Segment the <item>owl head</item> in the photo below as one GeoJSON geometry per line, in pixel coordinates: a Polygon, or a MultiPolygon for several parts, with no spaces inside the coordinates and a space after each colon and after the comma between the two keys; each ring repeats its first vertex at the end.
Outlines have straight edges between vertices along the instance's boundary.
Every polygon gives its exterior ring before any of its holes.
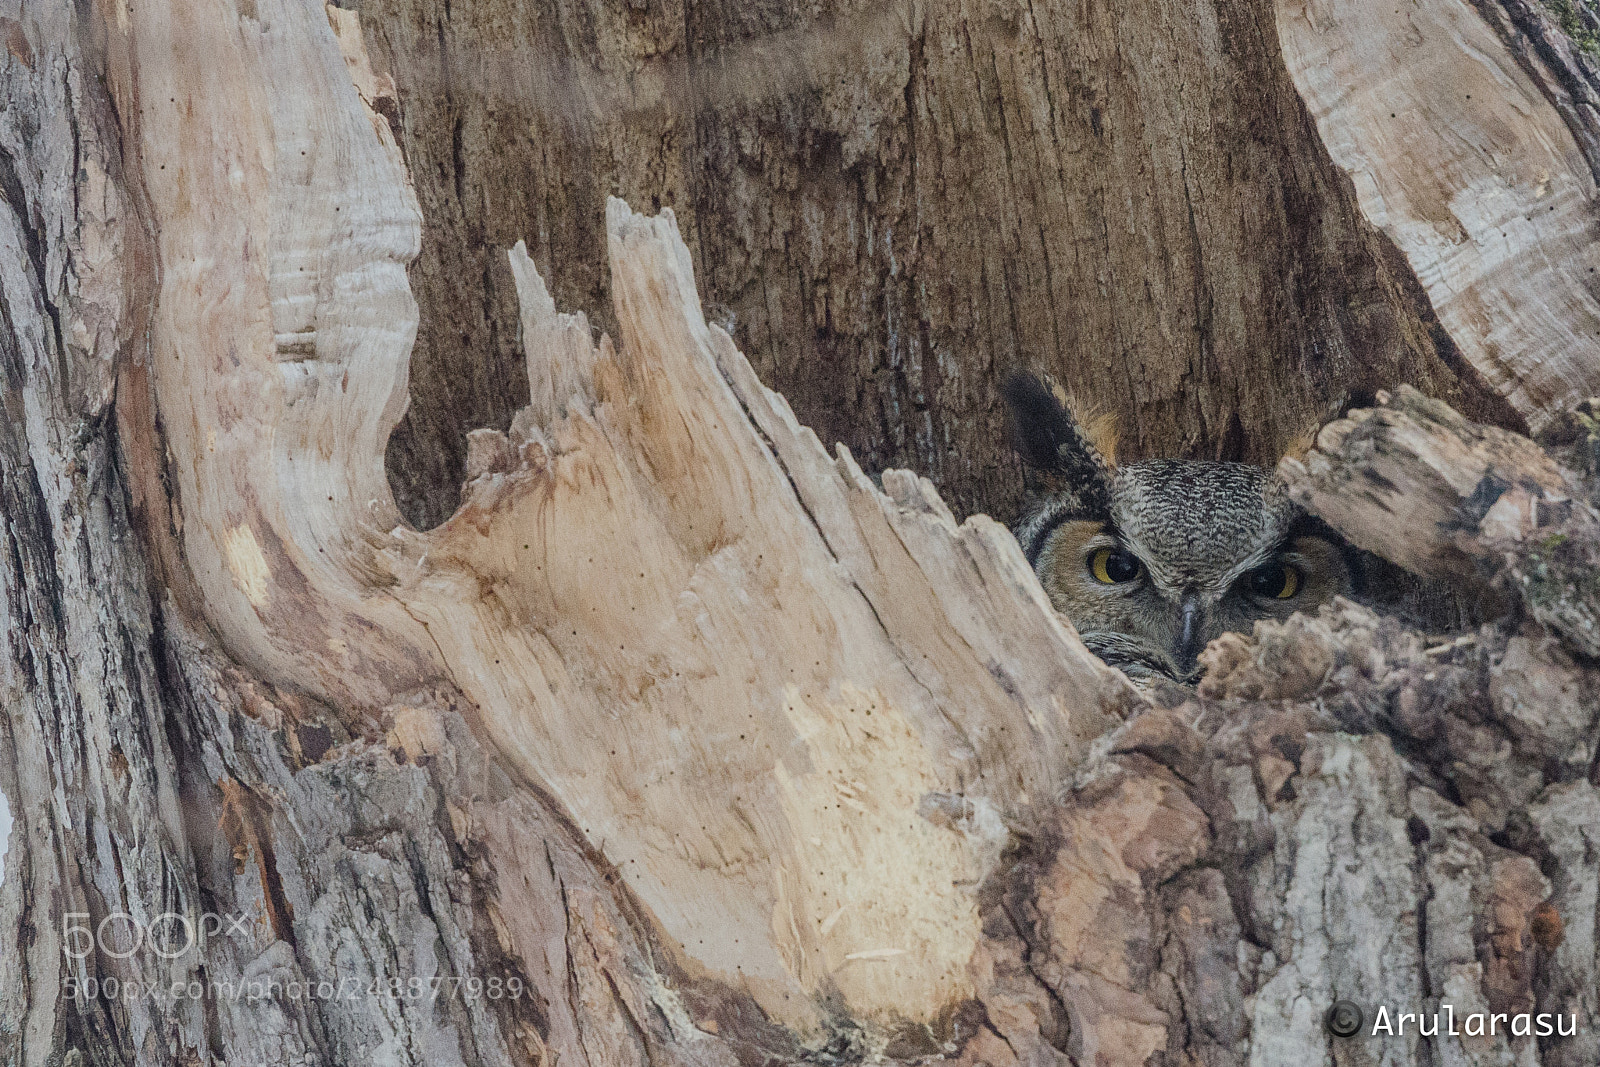
{"type": "Polygon", "coordinates": [[[1281,619],[1352,591],[1357,568],[1353,553],[1330,529],[1291,502],[1271,472],[1245,464],[1201,461],[1153,460],[1117,465],[1051,391],[1032,376],[1016,375],[1004,386],[1018,449],[1025,462],[1053,472],[1065,487],[1038,503],[1015,528],[1020,543],[1055,608],[1070,619],[1091,651],[1137,680],[1163,677],[1185,682],[1195,680],[1198,653],[1222,632],[1249,632],[1257,619],[1281,619]]]}

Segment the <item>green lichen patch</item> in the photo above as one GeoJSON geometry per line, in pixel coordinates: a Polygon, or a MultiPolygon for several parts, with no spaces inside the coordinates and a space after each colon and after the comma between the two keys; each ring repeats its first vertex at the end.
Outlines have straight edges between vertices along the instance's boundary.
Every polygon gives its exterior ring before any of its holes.
{"type": "Polygon", "coordinates": [[[1529,545],[1511,567],[1513,578],[1520,587],[1524,602],[1531,613],[1544,625],[1562,636],[1573,649],[1592,658],[1600,657],[1600,551],[1591,537],[1573,537],[1559,531],[1553,531],[1529,545]]]}
{"type": "Polygon", "coordinates": [[[1600,17],[1591,0],[1541,0],[1542,5],[1555,16],[1562,30],[1584,53],[1600,59],[1600,34],[1595,27],[1600,17]]]}

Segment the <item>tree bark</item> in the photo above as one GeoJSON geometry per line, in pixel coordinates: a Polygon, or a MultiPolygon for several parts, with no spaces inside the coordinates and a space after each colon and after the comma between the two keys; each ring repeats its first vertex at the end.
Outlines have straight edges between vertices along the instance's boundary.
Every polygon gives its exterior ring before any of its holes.
{"type": "Polygon", "coordinates": [[[1589,61],[1535,12],[1428,1],[1401,23],[1358,5],[822,8],[336,8],[299,0],[110,2],[7,15],[0,122],[0,616],[0,797],[0,1059],[9,1064],[742,1064],[952,1060],[974,1067],[1257,1063],[1593,1065],[1599,1058],[1599,606],[1593,415],[1566,412],[1597,388],[1589,61]],[[1022,494],[995,408],[1001,371],[1031,362],[1124,417],[1124,449],[1272,460],[1318,421],[1371,396],[1280,467],[1294,495],[1357,544],[1491,604],[1494,620],[1470,632],[1425,636],[1353,603],[1214,642],[1200,691],[1138,691],[1083,649],[997,521],[1022,494]],[[1337,999],[1389,1010],[1560,1014],[1572,1036],[1336,1038],[1322,1014],[1337,999]],[[1569,426],[1570,463],[1484,418],[1515,428],[1569,426]],[[1415,103],[1387,128],[1380,99],[1415,103]]]}
{"type": "MultiPolygon", "coordinates": [[[[1543,89],[1574,117],[1584,106],[1544,64],[1537,84],[1517,63],[1540,63],[1532,48],[1506,49],[1466,4],[1427,6],[1429,50],[1374,38],[1330,81],[1316,64],[1337,42],[1339,9],[1257,5],[826,4],[806,12],[765,4],[523,8],[494,0],[439,6],[384,0],[362,10],[372,53],[396,84],[395,118],[428,224],[414,282],[423,314],[411,409],[391,443],[390,474],[404,512],[425,527],[453,511],[466,430],[506,425],[523,399],[515,349],[514,294],[495,251],[525,237],[563,306],[605,309],[607,284],[591,253],[602,231],[598,192],[678,212],[713,315],[825,442],[844,441],[870,470],[903,464],[928,475],[959,513],[1014,514],[1025,486],[1006,445],[996,381],[1017,365],[1049,370],[1082,399],[1115,413],[1131,454],[1234,458],[1268,464],[1343,406],[1409,381],[1478,417],[1517,429],[1597,388],[1592,371],[1530,374],[1525,361],[1594,334],[1591,297],[1547,314],[1496,308],[1486,322],[1468,325],[1477,293],[1435,264],[1447,248],[1485,246],[1492,261],[1570,237],[1594,195],[1581,153],[1543,89]],[[1482,176],[1508,188],[1457,222],[1444,205],[1482,176]],[[1366,111],[1323,115],[1320,94],[1347,84],[1365,86],[1366,111]],[[1421,168],[1439,176],[1422,204],[1377,200],[1421,168]],[[1527,234],[1496,235],[1536,200],[1541,214],[1527,234]],[[1409,144],[1407,121],[1424,135],[1411,158],[1386,158],[1387,145],[1409,144]],[[1456,47],[1450,20],[1461,20],[1481,41],[1456,47]]],[[[1529,278],[1520,301],[1536,302],[1540,280],[1524,265],[1498,275],[1529,278]]],[[[1566,248],[1551,267],[1586,272],[1583,249],[1566,248]]],[[[1554,292],[1582,293],[1571,275],[1554,292]]]]}

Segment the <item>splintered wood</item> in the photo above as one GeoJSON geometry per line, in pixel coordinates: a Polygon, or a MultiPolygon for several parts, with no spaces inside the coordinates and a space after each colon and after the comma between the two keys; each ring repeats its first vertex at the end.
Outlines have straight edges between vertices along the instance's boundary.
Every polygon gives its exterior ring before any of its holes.
{"type": "MultiPolygon", "coordinates": [[[[650,911],[684,970],[748,990],[772,1018],[812,1031],[830,999],[864,1020],[926,1022],[972,994],[971,960],[981,934],[975,892],[1007,844],[1007,826],[1052,799],[1094,740],[1134,701],[1121,677],[1092,658],[1049,607],[1010,534],[982,515],[958,527],[928,482],[890,471],[880,492],[845,452],[831,458],[701,311],[687,253],[670,213],[649,221],[612,202],[608,230],[620,344],[592,341],[583,317],[558,315],[525,253],[514,253],[533,399],[511,435],[473,434],[473,480],[459,514],[428,535],[400,524],[382,480],[383,441],[398,415],[414,318],[401,270],[418,223],[386,130],[347,82],[317,112],[362,152],[344,164],[301,160],[298,140],[197,107],[146,125],[151,159],[177,162],[170,145],[203,133],[236,174],[185,171],[157,197],[168,273],[154,347],[155,392],[166,418],[185,519],[177,531],[197,610],[239,660],[352,716],[375,715],[417,684],[445,678],[464,693],[505,762],[559,803],[650,911]],[[918,813],[939,797],[958,797],[974,814],[941,824],[918,813]],[[270,249],[266,262],[221,255],[221,240],[270,249]],[[264,183],[242,202],[215,185],[264,183]],[[210,315],[176,315],[199,302],[210,315]]],[[[170,67],[178,39],[150,33],[141,46],[170,67]]],[[[326,56],[308,69],[331,82],[346,75],[326,56]]],[[[360,40],[340,32],[347,59],[360,40]]]]}
{"type": "MultiPolygon", "coordinates": [[[[422,534],[400,520],[384,477],[384,444],[403,410],[416,313],[404,270],[418,248],[420,216],[388,124],[376,114],[388,85],[373,69],[351,13],[265,0],[242,22],[215,19],[175,0],[137,10],[116,81],[148,186],[162,269],[150,337],[148,411],[139,367],[126,411],[136,499],[175,603],[234,660],[295,697],[287,721],[327,714],[347,737],[397,718],[395,750],[409,761],[437,758],[402,708],[419,687],[447,685],[522,785],[550,798],[645,907],[675,970],[748,992],[768,1016],[811,1034],[824,1016],[922,1024],[972,996],[980,922],[976,894],[1018,826],[1055,797],[1096,738],[1138,701],[1121,677],[1091,657],[1049,606],[1009,533],[985,516],[957,525],[927,481],[888,471],[879,490],[846,453],[830,456],[702,313],[686,250],[670,214],[645,220],[613,201],[606,216],[618,338],[594,343],[581,316],[559,316],[525,253],[513,254],[533,400],[510,434],[473,433],[467,501],[446,525],[422,534]]],[[[508,925],[509,949],[531,960],[543,951],[525,923],[508,925]]]]}
{"type": "Polygon", "coordinates": [[[824,990],[867,1018],[924,1020],[972,993],[968,965],[980,935],[975,891],[1005,847],[1007,822],[1048,801],[1127,695],[1049,610],[1008,532],[983,516],[958,527],[926,481],[891,471],[880,493],[843,450],[832,459],[777,395],[763,388],[723,331],[704,323],[685,247],[669,214],[646,220],[613,200],[607,220],[621,343],[593,342],[583,317],[557,314],[525,253],[513,251],[535,404],[516,418],[510,439],[485,434],[461,511],[431,536],[425,564],[396,593],[427,626],[454,678],[481,709],[483,723],[509,761],[557,797],[648,906],[693,970],[748,987],[769,1014],[803,1030],[815,1027],[824,990]],[[960,796],[972,814],[956,821],[923,818],[930,797],[960,796]]]}

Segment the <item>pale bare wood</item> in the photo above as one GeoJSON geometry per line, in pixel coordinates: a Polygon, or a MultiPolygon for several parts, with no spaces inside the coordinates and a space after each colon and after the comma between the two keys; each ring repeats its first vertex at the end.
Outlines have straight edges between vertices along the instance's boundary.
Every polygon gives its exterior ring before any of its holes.
{"type": "Polygon", "coordinates": [[[1278,468],[1292,495],[1358,545],[1427,577],[1476,579],[1482,576],[1476,561],[1489,555],[1494,538],[1520,539],[1539,529],[1541,503],[1548,522],[1550,505],[1570,502],[1573,491],[1551,459],[1528,439],[1495,428],[1473,425],[1445,406],[1403,386],[1388,406],[1357,410],[1323,428],[1312,451],[1301,459],[1287,458],[1278,468]]]}
{"type": "Polygon", "coordinates": [[[1600,521],[1584,492],[1534,443],[1518,435],[1470,423],[1448,407],[1404,386],[1386,406],[1356,411],[1324,428],[1305,459],[1285,459],[1279,469],[1292,494],[1359,546],[1426,577],[1456,582],[1503,613],[1516,600],[1586,656],[1600,656],[1600,521]]]}
{"type": "Polygon", "coordinates": [[[224,17],[207,0],[175,0],[136,6],[117,29],[132,59],[127,82],[117,86],[143,171],[162,269],[148,351],[155,396],[170,453],[181,565],[229,654],[263,672],[343,704],[375,706],[439,673],[426,632],[391,598],[372,593],[385,576],[372,557],[399,523],[380,460],[387,434],[406,406],[406,359],[417,321],[404,266],[416,254],[421,219],[387,125],[374,119],[357,91],[346,55],[360,52],[360,37],[339,36],[325,9],[295,0],[259,4],[253,18],[224,17]]]}
{"type": "Polygon", "coordinates": [[[478,434],[478,477],[457,517],[427,536],[400,524],[381,473],[382,443],[398,416],[414,314],[401,268],[415,249],[417,218],[390,136],[349,81],[375,92],[345,14],[319,23],[285,4],[262,39],[208,28],[202,40],[177,41],[181,6],[136,11],[145,93],[185,93],[187,106],[155,109],[142,127],[146,172],[173,171],[152,192],[166,271],[154,335],[154,384],[183,512],[183,560],[197,581],[200,612],[233,656],[352,715],[373,714],[422,682],[446,677],[465,694],[506,760],[555,797],[646,904],[689,970],[749,989],[767,1013],[805,1032],[816,1028],[825,994],[869,1020],[929,1020],[973,991],[967,966],[981,933],[973,894],[1004,847],[1006,827],[1052,797],[1089,744],[1133,698],[1052,613],[1009,533],[982,516],[959,529],[928,485],[893,475],[885,498],[844,455],[832,461],[702,314],[688,257],[671,218],[643,220],[615,201],[607,218],[621,348],[591,344],[582,321],[558,318],[525,254],[514,254],[536,400],[510,449],[478,434]],[[918,815],[929,796],[958,795],[982,814],[955,832],[918,815]],[[230,56],[194,83],[177,79],[186,47],[230,56]],[[185,165],[197,139],[216,165],[185,165]],[[273,87],[293,76],[303,87],[290,95],[273,87]]]}
{"type": "Polygon", "coordinates": [[[1600,298],[1592,291],[1600,250],[1591,233],[1597,204],[1592,164],[1542,87],[1557,82],[1531,48],[1516,54],[1468,0],[1393,4],[1377,0],[1278,0],[1276,10],[1285,63],[1333,159],[1351,178],[1362,213],[1402,251],[1455,345],[1474,369],[1538,431],[1581,399],[1600,391],[1600,298]],[[1539,66],[1537,82],[1522,64],[1539,66]]]}
{"type": "Polygon", "coordinates": [[[1005,845],[1006,827],[1052,796],[1128,694],[1055,618],[1009,534],[982,516],[959,528],[928,485],[899,473],[886,478],[887,498],[842,454],[832,461],[776,395],[762,388],[726,335],[703,322],[687,253],[670,215],[648,221],[614,200],[607,218],[622,346],[591,345],[582,319],[556,315],[518,251],[531,376],[574,385],[564,413],[527,412],[503,454],[523,457],[512,470],[486,471],[469,487],[462,512],[430,536],[425,564],[396,593],[429,628],[453,677],[473,700],[504,755],[563,803],[646,903],[692,971],[748,988],[769,1014],[806,1032],[818,1025],[814,997],[831,988],[863,1019],[928,1019],[972,990],[967,968],[980,934],[973,892],[1005,845]],[[918,814],[944,794],[959,796],[979,813],[952,832],[918,814]]]}

